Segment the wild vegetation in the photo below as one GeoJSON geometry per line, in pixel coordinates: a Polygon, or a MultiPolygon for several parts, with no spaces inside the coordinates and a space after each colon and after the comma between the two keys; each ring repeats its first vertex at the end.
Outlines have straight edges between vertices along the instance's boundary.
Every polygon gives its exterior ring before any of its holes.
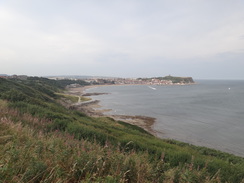
{"type": "Polygon", "coordinates": [[[57,81],[34,77],[23,80],[0,79],[0,182],[96,182],[232,182],[236,183],[244,181],[244,159],[236,156],[211,149],[193,146],[188,144],[172,140],[166,140],[158,139],[139,127],[105,117],[94,118],[86,115],[78,111],[67,109],[58,103],[59,99],[66,96],[58,94],[64,90],[64,86],[63,81],[57,81]]]}

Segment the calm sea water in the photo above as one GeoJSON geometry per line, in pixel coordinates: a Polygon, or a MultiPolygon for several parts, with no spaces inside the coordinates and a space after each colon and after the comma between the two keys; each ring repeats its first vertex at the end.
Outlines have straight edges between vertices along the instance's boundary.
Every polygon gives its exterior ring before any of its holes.
{"type": "Polygon", "coordinates": [[[244,156],[244,81],[211,81],[199,80],[197,85],[173,86],[152,86],[157,89],[154,90],[145,85],[127,86],[106,86],[88,89],[87,92],[100,92],[111,93],[107,95],[94,96],[93,98],[101,101],[101,105],[106,109],[112,109],[108,114],[140,115],[155,117],[156,122],[153,128],[157,133],[158,137],[163,138],[170,138],[197,145],[213,148],[232,153],[237,155],[244,156]]]}

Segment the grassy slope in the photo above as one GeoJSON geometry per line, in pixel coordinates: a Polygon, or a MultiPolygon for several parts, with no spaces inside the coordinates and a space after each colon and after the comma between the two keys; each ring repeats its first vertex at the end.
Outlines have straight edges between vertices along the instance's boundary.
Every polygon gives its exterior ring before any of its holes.
{"type": "Polygon", "coordinates": [[[1,157],[0,166],[0,182],[16,182],[15,179],[24,182],[38,182],[46,180],[46,182],[77,182],[80,180],[109,182],[118,182],[119,179],[123,182],[150,182],[167,181],[182,182],[186,181],[193,182],[209,182],[214,181],[241,182],[244,177],[244,162],[243,158],[238,157],[210,149],[192,146],[181,142],[157,139],[140,128],[120,121],[115,121],[109,118],[91,118],[77,111],[68,110],[61,106],[55,101],[62,96],[54,94],[63,88],[57,81],[52,81],[41,78],[32,78],[26,81],[0,79],[0,104],[1,108],[0,117],[1,122],[0,143],[1,148],[0,153],[1,157]]]}

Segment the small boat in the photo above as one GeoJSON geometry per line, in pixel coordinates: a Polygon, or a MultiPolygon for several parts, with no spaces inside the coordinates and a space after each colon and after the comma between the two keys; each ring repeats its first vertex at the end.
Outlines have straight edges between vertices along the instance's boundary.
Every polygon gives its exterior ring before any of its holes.
{"type": "Polygon", "coordinates": [[[154,90],[155,90],[157,89],[151,86],[147,86],[151,89],[154,90]]]}

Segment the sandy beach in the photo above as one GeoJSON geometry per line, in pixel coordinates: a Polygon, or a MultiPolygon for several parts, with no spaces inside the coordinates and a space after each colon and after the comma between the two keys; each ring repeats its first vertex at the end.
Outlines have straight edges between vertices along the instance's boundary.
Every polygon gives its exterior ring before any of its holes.
{"type": "MultiPolygon", "coordinates": [[[[101,109],[101,107],[99,104],[99,100],[90,100],[92,101],[78,103],[70,105],[69,107],[73,108],[86,114],[89,116],[96,117],[108,117],[121,121],[134,125],[136,125],[142,128],[151,134],[155,136],[156,136],[156,132],[153,130],[152,126],[153,126],[155,122],[155,118],[144,116],[139,116],[119,115],[105,115],[104,113],[109,111],[112,109],[101,109]]],[[[87,86],[74,88],[70,88],[65,92],[70,95],[81,96],[89,97],[89,96],[107,94],[109,93],[90,93],[86,92],[87,89],[97,87],[108,86],[106,85],[91,85],[87,86]]]]}

